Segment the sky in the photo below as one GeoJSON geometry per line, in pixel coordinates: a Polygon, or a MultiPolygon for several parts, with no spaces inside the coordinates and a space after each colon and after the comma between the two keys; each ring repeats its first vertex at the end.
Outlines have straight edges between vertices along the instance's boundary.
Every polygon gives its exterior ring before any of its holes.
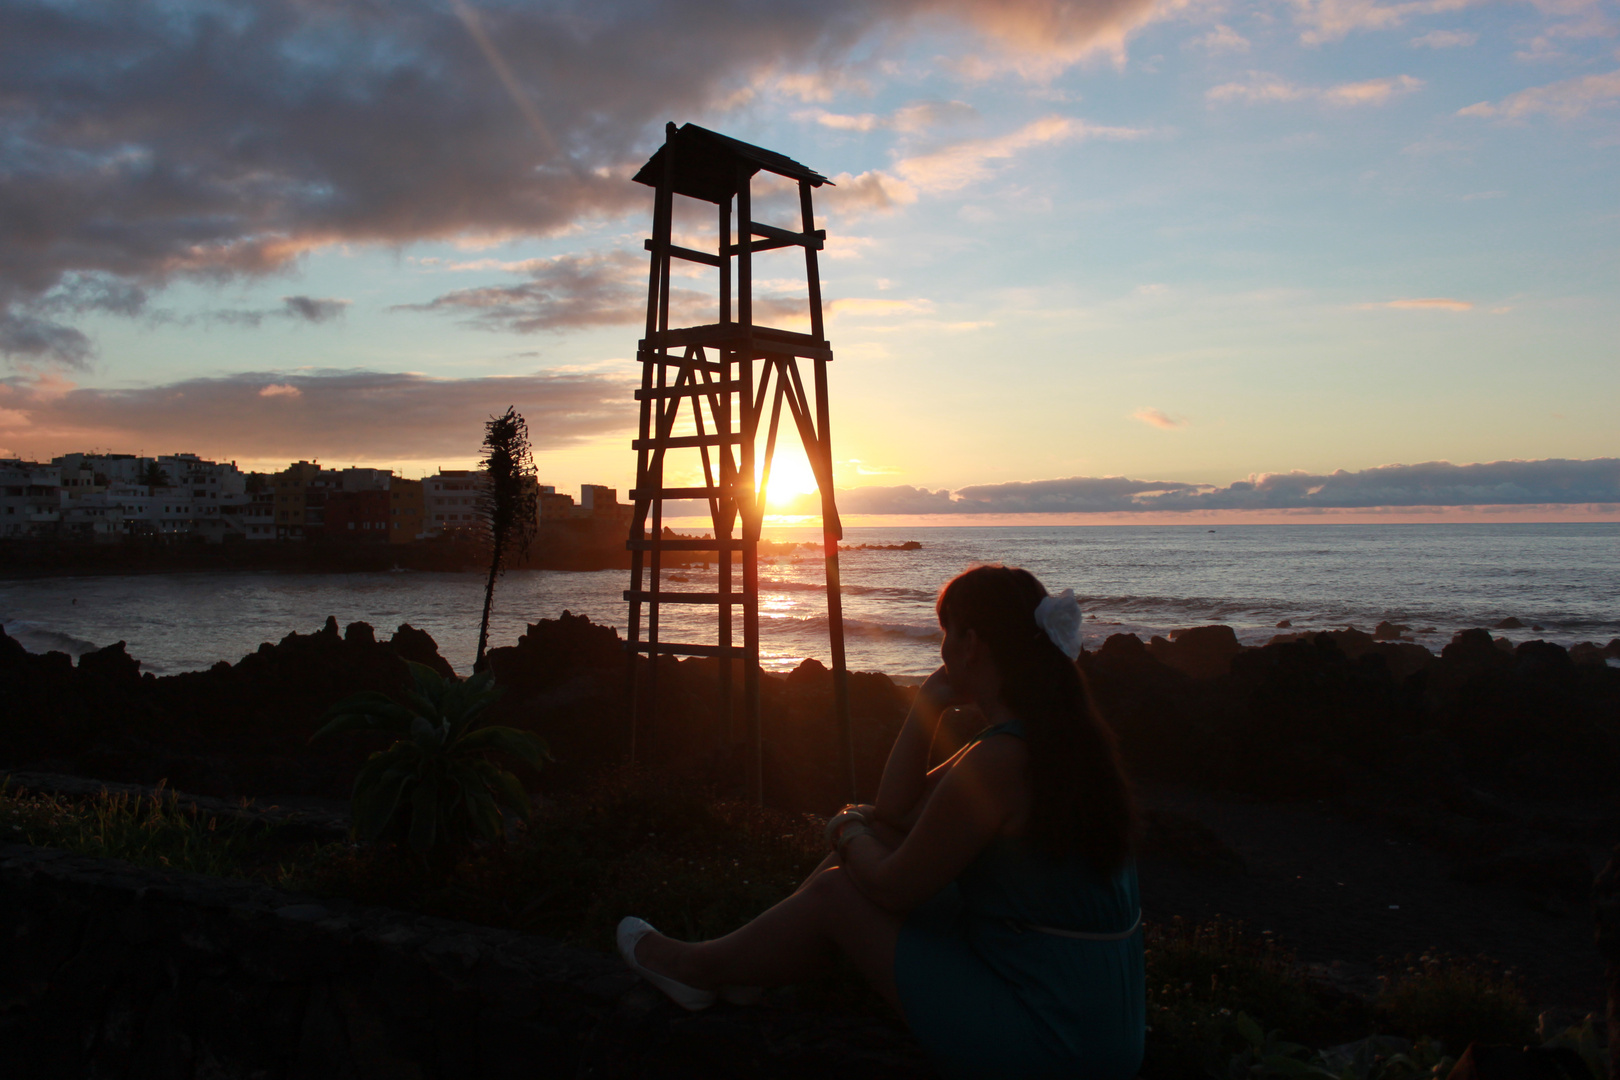
{"type": "MultiPolygon", "coordinates": [[[[85,3],[0,0],[0,454],[40,459],[71,451],[188,452],[267,470],[297,459],[394,468],[410,476],[474,463],[485,419],[514,404],[528,419],[542,483],[629,487],[651,192],[629,178],[661,142],[666,121],[697,123],[789,155],[834,180],[819,190],[838,501],[850,523],[994,521],[1620,520],[1620,6],[1591,0],[1280,0],[1105,0],[500,3],[450,0],[85,3]]],[[[759,256],[757,298],[772,312],[804,302],[802,258],[759,256]]],[[[808,471],[788,456],[772,494],[781,515],[810,512],[808,471]]],[[[676,282],[699,311],[715,289],[706,270],[676,282]]],[[[761,213],[789,226],[788,202],[761,180],[761,213]]],[[[678,219],[683,236],[713,232],[708,213],[678,219]]]]}

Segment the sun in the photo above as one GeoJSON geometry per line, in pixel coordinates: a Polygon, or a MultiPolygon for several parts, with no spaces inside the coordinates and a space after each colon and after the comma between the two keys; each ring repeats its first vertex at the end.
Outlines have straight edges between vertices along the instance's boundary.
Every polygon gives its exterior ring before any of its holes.
{"type": "Polygon", "coordinates": [[[813,471],[801,447],[790,444],[779,444],[773,459],[765,501],[768,506],[778,508],[786,507],[802,496],[818,491],[818,485],[813,471]]]}

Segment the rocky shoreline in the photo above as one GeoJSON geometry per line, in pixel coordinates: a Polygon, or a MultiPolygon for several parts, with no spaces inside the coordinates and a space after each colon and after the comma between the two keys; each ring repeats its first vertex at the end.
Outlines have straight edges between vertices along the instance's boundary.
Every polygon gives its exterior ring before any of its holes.
{"type": "MultiPolygon", "coordinates": [[[[1597,1003],[1598,988],[1587,915],[1593,873],[1620,834],[1620,669],[1609,664],[1617,645],[1571,649],[1536,640],[1509,647],[1483,629],[1461,632],[1441,652],[1352,630],[1281,636],[1265,646],[1245,647],[1218,625],[1148,640],[1118,634],[1080,660],[1148,809],[1143,882],[1158,874],[1156,915],[1227,913],[1265,921],[1314,961],[1351,960],[1370,971],[1389,918],[1341,907],[1418,877],[1428,919],[1386,939],[1422,949],[1424,933],[1485,952],[1542,941],[1521,960],[1548,1001],[1597,1003]],[[1396,864],[1427,869],[1392,876],[1381,869],[1395,850],[1412,853],[1396,864]],[[1362,926],[1362,938],[1326,930],[1362,926]],[[1317,851],[1335,829],[1345,838],[1317,851]]],[[[329,621],[315,634],[295,634],[207,670],[155,678],[118,644],[81,656],[31,654],[0,631],[0,767],[171,787],[218,799],[341,800],[372,745],[360,739],[307,744],[326,706],[360,689],[397,690],[408,658],[450,672],[431,637],[406,625],[384,638],[366,624],[329,621]]],[[[539,733],[558,761],[524,780],[533,790],[564,790],[624,761],[629,747],[628,662],[615,630],[569,614],[532,624],[515,644],[491,650],[492,669],[507,691],[493,719],[539,733]]],[[[808,660],[788,676],[761,679],[766,798],[780,809],[824,814],[844,800],[829,671],[808,660]]],[[[637,735],[643,762],[739,793],[744,773],[736,733],[720,730],[715,660],[660,658],[660,710],[637,735]]],[[[850,683],[859,787],[870,794],[915,690],[878,673],[853,673],[850,683]]],[[[942,754],[973,734],[966,729],[946,732],[942,754]]]]}

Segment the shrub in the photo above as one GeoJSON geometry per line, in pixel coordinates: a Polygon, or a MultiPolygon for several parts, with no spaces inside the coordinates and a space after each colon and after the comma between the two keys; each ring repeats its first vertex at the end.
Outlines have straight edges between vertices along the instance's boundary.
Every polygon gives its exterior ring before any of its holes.
{"type": "Polygon", "coordinates": [[[1511,972],[1499,972],[1489,960],[1455,958],[1431,951],[1416,958],[1408,957],[1380,978],[1384,985],[1373,1005],[1381,1025],[1394,1032],[1413,1037],[1424,1035],[1439,1039],[1458,1052],[1470,1042],[1531,1043],[1536,1030],[1536,1016],[1511,972]]]}
{"type": "Polygon", "coordinates": [[[1240,924],[1220,919],[1195,925],[1176,917],[1168,923],[1146,926],[1148,1035],[1143,1077],[1186,1077],[1224,1071],[1230,1056],[1248,1046],[1237,1020],[1241,1013],[1264,1018],[1267,1027],[1279,1028],[1295,1035],[1322,1012],[1309,983],[1300,975],[1293,955],[1266,936],[1256,939],[1245,935],[1240,924]]]}
{"type": "Polygon", "coordinates": [[[277,839],[274,828],[247,821],[201,813],[193,806],[183,806],[161,783],[154,794],[141,796],[104,791],[80,802],[12,787],[0,780],[0,820],[12,839],[98,857],[116,858],[161,869],[224,876],[258,876],[295,850],[277,839]]]}
{"type": "Polygon", "coordinates": [[[471,727],[501,693],[487,671],[460,682],[422,664],[407,661],[415,683],[402,704],[377,691],[361,692],[333,705],[322,718],[326,722],[310,741],[347,731],[369,729],[399,736],[389,748],[372,754],[354,782],[351,817],[356,835],[367,840],[404,836],[415,853],[442,869],[476,835],[493,842],[505,834],[499,803],[507,803],[527,817],[532,813],[527,793],[516,777],[487,760],[486,752],[507,752],[538,768],[547,748],[537,736],[505,726],[471,727]]]}
{"type": "Polygon", "coordinates": [[[448,879],[437,882],[395,846],[330,848],[310,864],[300,887],[347,896],[363,902],[402,904],[433,914],[542,933],[606,951],[612,950],[613,928],[622,916],[636,913],[675,936],[698,940],[731,932],[793,891],[825,854],[818,821],[716,797],[714,792],[684,778],[642,769],[623,769],[602,777],[596,784],[540,807],[516,843],[466,852],[448,879]]]}

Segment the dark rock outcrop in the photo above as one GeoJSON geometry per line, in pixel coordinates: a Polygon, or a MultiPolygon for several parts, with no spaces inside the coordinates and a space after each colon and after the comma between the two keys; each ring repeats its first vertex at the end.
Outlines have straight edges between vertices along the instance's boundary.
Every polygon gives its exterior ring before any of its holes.
{"type": "Polygon", "coordinates": [[[234,665],[222,662],[207,670],[162,677],[139,673],[139,662],[126,654],[123,642],[81,656],[77,666],[64,654],[31,655],[0,631],[0,767],[77,773],[115,781],[155,782],[159,778],[196,793],[229,797],[287,794],[346,796],[357,766],[380,742],[362,737],[307,745],[323,711],[333,703],[360,690],[396,691],[407,684],[406,657],[452,673],[428,634],[405,625],[388,642],[379,642],[369,624],[354,623],[342,634],[333,618],[314,634],[290,634],[277,644],[266,643],[234,665]]]}

